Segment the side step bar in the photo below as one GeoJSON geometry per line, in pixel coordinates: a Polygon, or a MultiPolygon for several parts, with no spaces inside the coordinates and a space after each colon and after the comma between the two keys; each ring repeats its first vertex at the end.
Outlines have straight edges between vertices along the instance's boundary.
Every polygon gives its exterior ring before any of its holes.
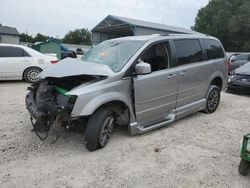
{"type": "Polygon", "coordinates": [[[152,130],[155,129],[165,126],[175,121],[176,115],[174,114],[169,114],[165,121],[158,122],[156,123],[150,124],[143,126],[138,125],[138,123],[136,122],[131,123],[129,127],[129,134],[132,135],[141,134],[152,130]]]}

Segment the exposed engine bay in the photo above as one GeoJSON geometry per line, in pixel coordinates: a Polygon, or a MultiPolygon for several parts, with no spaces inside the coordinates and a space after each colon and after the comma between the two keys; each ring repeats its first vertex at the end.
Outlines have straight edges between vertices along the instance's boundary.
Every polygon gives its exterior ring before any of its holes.
{"type": "Polygon", "coordinates": [[[31,122],[33,126],[33,131],[38,135],[40,139],[45,139],[47,136],[47,134],[44,137],[40,136],[43,132],[44,133],[48,133],[50,129],[53,124],[60,125],[68,129],[76,123],[76,121],[87,121],[83,119],[72,120],[70,116],[72,110],[74,106],[77,96],[72,95],[68,95],[67,92],[74,88],[83,84],[90,84],[106,78],[103,76],[79,75],[76,76],[71,76],[59,78],[49,77],[45,78],[38,82],[33,84],[28,88],[29,92],[26,97],[26,106],[31,116],[31,122]]]}

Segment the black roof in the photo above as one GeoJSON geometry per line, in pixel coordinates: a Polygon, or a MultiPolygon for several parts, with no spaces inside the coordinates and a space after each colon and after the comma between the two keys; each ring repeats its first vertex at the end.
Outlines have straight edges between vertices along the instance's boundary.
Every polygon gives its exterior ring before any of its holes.
{"type": "Polygon", "coordinates": [[[20,35],[20,34],[17,30],[16,28],[5,26],[1,26],[0,24],[0,34],[11,35],[20,35]]]}

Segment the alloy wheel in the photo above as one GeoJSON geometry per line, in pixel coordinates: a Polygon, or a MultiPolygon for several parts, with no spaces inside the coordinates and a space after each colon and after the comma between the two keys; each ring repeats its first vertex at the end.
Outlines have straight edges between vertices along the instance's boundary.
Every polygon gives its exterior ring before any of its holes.
{"type": "Polygon", "coordinates": [[[104,120],[100,133],[100,135],[99,142],[101,147],[104,147],[108,142],[112,132],[114,125],[114,119],[113,115],[109,116],[104,120]]]}
{"type": "Polygon", "coordinates": [[[217,90],[213,90],[210,94],[208,98],[208,107],[210,111],[214,111],[214,109],[216,109],[218,105],[219,99],[219,94],[217,90]]]}

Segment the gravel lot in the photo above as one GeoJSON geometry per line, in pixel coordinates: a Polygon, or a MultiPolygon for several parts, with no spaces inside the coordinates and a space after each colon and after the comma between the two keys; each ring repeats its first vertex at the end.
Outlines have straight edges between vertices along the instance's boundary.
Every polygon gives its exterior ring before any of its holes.
{"type": "Polygon", "coordinates": [[[53,131],[45,142],[40,141],[34,133],[30,132],[31,126],[29,115],[25,108],[24,100],[28,84],[21,82],[0,82],[0,89],[0,187],[193,187],[245,187],[250,188],[250,176],[244,177],[239,175],[238,170],[240,147],[242,135],[250,131],[250,97],[223,93],[219,109],[213,114],[207,115],[202,113],[198,113],[178,121],[170,126],[156,130],[146,134],[130,137],[125,127],[118,127],[106,148],[91,153],[86,150],[82,133],[65,131],[61,128],[57,128],[59,138],[54,142],[56,135],[53,131]]]}

